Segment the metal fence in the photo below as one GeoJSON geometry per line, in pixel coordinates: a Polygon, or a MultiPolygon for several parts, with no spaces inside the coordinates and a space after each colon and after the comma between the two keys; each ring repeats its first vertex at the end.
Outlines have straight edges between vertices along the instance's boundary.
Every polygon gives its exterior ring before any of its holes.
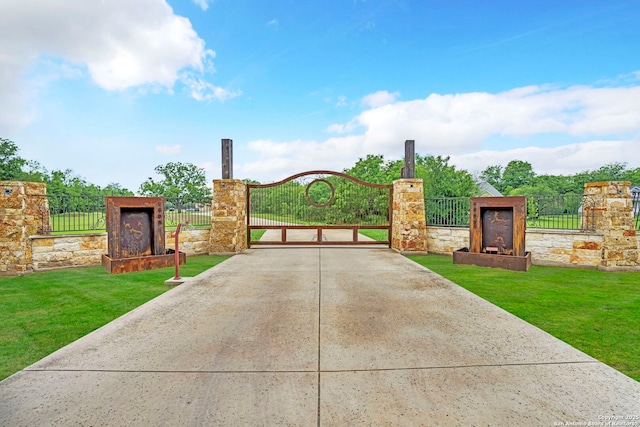
{"type": "Polygon", "coordinates": [[[640,191],[634,191],[630,194],[632,194],[633,206],[633,211],[635,219],[635,228],[640,231],[640,191]]]}
{"type": "Polygon", "coordinates": [[[594,206],[593,201],[588,195],[570,194],[563,195],[545,195],[527,196],[527,227],[534,228],[576,230],[584,230],[586,231],[595,229],[594,219],[595,211],[591,208],[594,206]]]}
{"type": "MultiPolygon", "coordinates": [[[[593,206],[592,200],[588,196],[569,194],[567,195],[543,195],[527,197],[527,228],[534,228],[580,230],[592,230],[594,226],[594,211],[589,208],[593,206]]],[[[453,227],[469,227],[470,217],[470,198],[425,198],[425,208],[427,224],[432,226],[453,227]]],[[[636,217],[636,227],[638,223],[638,217],[636,217]]]]}
{"type": "MultiPolygon", "coordinates": [[[[39,234],[89,233],[106,231],[106,196],[78,195],[60,195],[51,194],[39,196],[42,200],[38,205],[41,218],[41,224],[39,228],[39,234]]],[[[184,223],[188,221],[190,225],[201,228],[210,227],[211,221],[211,200],[207,199],[199,202],[188,201],[175,197],[166,197],[165,202],[165,228],[170,230],[177,227],[178,223],[184,223]]]]}
{"type": "Polygon", "coordinates": [[[470,198],[466,197],[453,197],[449,198],[425,198],[425,207],[426,223],[431,226],[454,227],[469,227],[470,221],[470,198]]]}
{"type": "MultiPolygon", "coordinates": [[[[38,206],[41,217],[40,234],[57,233],[75,233],[102,232],[106,231],[105,216],[105,196],[75,195],[38,195],[42,200],[38,206]]],[[[527,228],[590,230],[594,229],[594,220],[591,200],[588,196],[569,194],[571,195],[543,195],[527,197],[527,228]]],[[[453,198],[425,198],[425,207],[427,224],[432,226],[455,227],[469,227],[470,211],[470,199],[465,197],[453,198]]],[[[211,203],[209,199],[198,202],[186,201],[173,197],[166,197],[165,202],[165,214],[166,228],[171,229],[187,221],[194,227],[209,227],[211,220],[211,203]]],[[[640,192],[632,192],[636,231],[640,229],[640,192]]]]}

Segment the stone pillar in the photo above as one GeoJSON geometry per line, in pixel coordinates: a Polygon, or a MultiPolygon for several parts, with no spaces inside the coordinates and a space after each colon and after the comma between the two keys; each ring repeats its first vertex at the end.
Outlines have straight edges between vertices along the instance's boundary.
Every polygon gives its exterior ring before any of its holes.
{"type": "Polygon", "coordinates": [[[583,215],[593,214],[594,226],[595,230],[603,233],[603,250],[601,266],[604,269],[636,269],[639,265],[638,241],[636,234],[633,212],[633,202],[630,192],[630,182],[616,181],[585,183],[585,195],[591,199],[583,208],[583,215]]]}
{"type": "Polygon", "coordinates": [[[49,212],[47,207],[46,190],[46,184],[40,183],[9,181],[0,182],[0,275],[22,275],[33,271],[33,262],[30,236],[35,235],[42,229],[49,229],[49,212]]]}
{"type": "Polygon", "coordinates": [[[427,248],[426,225],[423,186],[423,179],[401,179],[393,182],[393,205],[392,238],[391,247],[401,252],[426,252],[427,248]]]}
{"type": "Polygon", "coordinates": [[[246,198],[246,185],[242,180],[226,179],[213,180],[212,218],[211,229],[209,244],[209,254],[235,254],[246,248],[246,217],[247,213],[246,198]]]}

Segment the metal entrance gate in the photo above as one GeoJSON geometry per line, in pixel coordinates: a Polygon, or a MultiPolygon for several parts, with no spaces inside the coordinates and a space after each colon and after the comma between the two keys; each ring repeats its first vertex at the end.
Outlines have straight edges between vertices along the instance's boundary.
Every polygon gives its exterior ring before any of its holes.
{"type": "Polygon", "coordinates": [[[391,244],[392,194],[393,185],[371,184],[342,173],[329,171],[311,171],[294,175],[279,182],[268,184],[247,184],[247,247],[258,245],[344,245],[391,244]],[[379,233],[378,239],[373,241],[359,235],[359,230],[380,230],[373,233],[379,233]],[[259,239],[255,237],[257,230],[264,230],[264,235],[259,239]]]}

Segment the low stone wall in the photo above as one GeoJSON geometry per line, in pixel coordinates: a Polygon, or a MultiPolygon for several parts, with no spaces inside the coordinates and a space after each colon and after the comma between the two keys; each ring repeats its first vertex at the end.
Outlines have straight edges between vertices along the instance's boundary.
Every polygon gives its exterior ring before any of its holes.
{"type": "MultiPolygon", "coordinates": [[[[179,250],[185,253],[189,256],[194,255],[200,255],[209,253],[210,228],[202,229],[185,229],[183,228],[180,233],[179,238],[179,250]]],[[[175,231],[169,231],[165,233],[165,248],[172,249],[175,247],[175,231]]]]}
{"type": "Polygon", "coordinates": [[[599,233],[588,233],[570,230],[529,229],[526,233],[526,250],[531,252],[532,264],[537,265],[562,266],[573,266],[585,268],[595,268],[601,266],[603,257],[603,235],[599,233]]]}
{"type": "MultiPolygon", "coordinates": [[[[102,255],[107,253],[107,233],[102,233],[91,234],[48,236],[31,236],[31,246],[33,270],[40,271],[61,268],[80,267],[84,266],[101,265],[102,255]]],[[[189,255],[207,254],[210,235],[210,229],[188,229],[181,231],[179,238],[179,249],[189,255]]],[[[166,231],[165,236],[165,249],[173,249],[175,244],[175,231],[166,231]]]]}
{"type": "MultiPolygon", "coordinates": [[[[526,234],[526,250],[532,253],[532,264],[539,265],[592,268],[601,266],[603,254],[603,235],[599,233],[588,233],[570,230],[532,229],[527,229],[526,234]]],[[[455,250],[469,246],[469,228],[427,227],[427,237],[430,253],[451,255],[455,250]]]]}
{"type": "Polygon", "coordinates": [[[55,236],[31,236],[31,243],[34,271],[39,271],[52,269],[96,265],[100,265],[102,255],[107,253],[107,237],[106,233],[98,233],[94,234],[73,235],[55,236]]]}
{"type": "Polygon", "coordinates": [[[430,253],[451,255],[456,250],[465,247],[469,247],[470,232],[469,228],[437,227],[431,226],[427,226],[427,240],[428,252],[430,253]]]}

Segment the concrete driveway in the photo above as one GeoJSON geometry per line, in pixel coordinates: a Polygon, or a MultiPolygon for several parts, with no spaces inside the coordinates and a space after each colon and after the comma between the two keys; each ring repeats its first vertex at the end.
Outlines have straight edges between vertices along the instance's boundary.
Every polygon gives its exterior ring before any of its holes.
{"type": "Polygon", "coordinates": [[[324,426],[359,425],[518,425],[545,426],[628,421],[640,427],[639,418],[611,418],[640,416],[640,384],[394,252],[385,248],[320,247],[251,249],[232,258],[60,350],[0,383],[0,426],[65,425],[136,426],[267,425],[324,426]]]}

